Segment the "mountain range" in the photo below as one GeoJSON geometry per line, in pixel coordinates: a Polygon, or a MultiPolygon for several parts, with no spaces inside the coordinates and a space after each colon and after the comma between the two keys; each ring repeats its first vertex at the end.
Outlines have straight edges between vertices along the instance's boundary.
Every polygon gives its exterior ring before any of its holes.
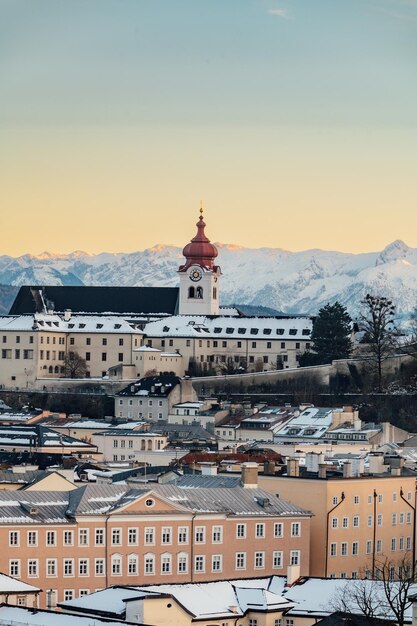
{"type": "MultiPolygon", "coordinates": [[[[216,243],[219,251],[218,263],[222,269],[221,301],[223,305],[235,303],[269,307],[281,312],[315,314],[321,306],[337,300],[347,307],[352,316],[357,316],[361,301],[366,293],[385,296],[393,300],[401,317],[405,317],[417,308],[417,248],[410,248],[403,241],[397,240],[385,247],[382,251],[356,254],[315,249],[297,252],[276,248],[246,248],[235,245],[216,243]]],[[[16,258],[4,255],[0,257],[0,284],[18,286],[26,284],[49,285],[69,285],[174,286],[179,283],[176,271],[183,260],[181,248],[168,245],[157,245],[151,248],[131,253],[103,253],[95,255],[80,251],[64,254],[43,253],[39,255],[24,255],[16,258]]],[[[8,308],[3,296],[3,310],[8,308]]],[[[7,298],[15,291],[8,289],[7,298]]]]}

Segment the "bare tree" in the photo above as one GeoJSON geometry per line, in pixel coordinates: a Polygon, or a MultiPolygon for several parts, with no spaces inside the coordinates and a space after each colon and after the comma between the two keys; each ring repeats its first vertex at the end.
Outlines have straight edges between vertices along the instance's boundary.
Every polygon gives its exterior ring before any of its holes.
{"type": "Polygon", "coordinates": [[[409,598],[412,586],[413,588],[416,582],[415,567],[411,567],[411,563],[406,554],[396,567],[387,558],[382,562],[377,565],[380,572],[384,593],[384,598],[387,606],[394,616],[398,626],[404,626],[406,611],[411,606],[412,602],[409,598]]]}
{"type": "Polygon", "coordinates": [[[64,369],[64,373],[67,378],[85,378],[87,370],[87,365],[85,359],[81,357],[80,353],[74,352],[70,352],[66,354],[63,364],[64,369]]]}
{"type": "Polygon", "coordinates": [[[332,599],[330,605],[332,610],[349,614],[364,615],[369,626],[373,626],[378,620],[388,617],[388,611],[384,599],[383,589],[381,583],[375,580],[361,579],[346,581],[345,585],[338,589],[332,599]]]}
{"type": "Polygon", "coordinates": [[[384,361],[394,352],[396,335],[395,320],[396,308],[392,301],[382,296],[375,296],[368,294],[362,302],[364,309],[360,317],[362,330],[365,331],[363,342],[366,344],[366,353],[369,359],[373,364],[376,370],[378,386],[378,390],[382,391],[382,366],[384,361]]]}
{"type": "Polygon", "coordinates": [[[407,612],[412,603],[410,596],[416,581],[415,570],[406,554],[401,560],[394,563],[387,558],[376,563],[376,579],[360,579],[348,581],[345,585],[336,592],[331,602],[331,608],[336,611],[365,616],[367,621],[371,626],[381,619],[391,619],[399,626],[404,626],[407,612]]]}

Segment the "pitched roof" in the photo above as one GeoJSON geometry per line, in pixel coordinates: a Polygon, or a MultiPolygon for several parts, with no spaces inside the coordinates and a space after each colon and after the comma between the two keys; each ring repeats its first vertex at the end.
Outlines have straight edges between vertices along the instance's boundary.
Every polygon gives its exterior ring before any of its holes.
{"type": "Polygon", "coordinates": [[[169,374],[161,374],[157,376],[144,377],[133,383],[131,383],[115,395],[120,396],[135,396],[164,397],[168,396],[169,394],[176,385],[180,383],[180,378],[169,374]]]}
{"type": "Polygon", "coordinates": [[[63,312],[67,309],[77,312],[91,313],[150,314],[157,314],[174,315],[178,307],[178,297],[179,289],[175,287],[141,287],[89,286],[21,286],[10,310],[10,314],[25,314],[37,312],[41,312],[40,299],[36,297],[36,292],[41,291],[43,300],[52,304],[53,310],[63,312]]]}

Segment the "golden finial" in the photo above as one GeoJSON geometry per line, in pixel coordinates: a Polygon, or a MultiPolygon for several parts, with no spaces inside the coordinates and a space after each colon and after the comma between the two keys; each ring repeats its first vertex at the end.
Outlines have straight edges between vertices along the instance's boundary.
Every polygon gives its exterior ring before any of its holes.
{"type": "Polygon", "coordinates": [[[200,200],[200,214],[202,217],[203,213],[203,202],[204,201],[200,200]]]}

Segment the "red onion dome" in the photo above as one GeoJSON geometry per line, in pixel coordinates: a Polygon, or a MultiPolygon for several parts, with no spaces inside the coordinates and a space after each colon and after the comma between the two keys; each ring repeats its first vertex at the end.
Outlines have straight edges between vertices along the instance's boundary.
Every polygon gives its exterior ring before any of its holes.
{"type": "Polygon", "coordinates": [[[197,235],[183,248],[183,254],[186,259],[186,263],[180,267],[180,270],[185,270],[192,265],[195,264],[212,269],[214,266],[214,260],[218,255],[217,249],[210,241],[205,234],[204,230],[206,226],[202,213],[202,209],[200,209],[200,215],[199,220],[196,225],[197,227],[197,235]]]}

